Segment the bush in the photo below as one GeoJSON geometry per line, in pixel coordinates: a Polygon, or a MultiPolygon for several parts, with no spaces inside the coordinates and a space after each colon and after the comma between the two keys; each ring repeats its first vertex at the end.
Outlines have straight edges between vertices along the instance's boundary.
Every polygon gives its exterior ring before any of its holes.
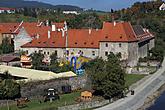
{"type": "Polygon", "coordinates": [[[1,96],[0,94],[0,99],[12,99],[19,98],[21,96],[20,89],[20,85],[18,83],[11,79],[7,79],[3,80],[0,84],[0,92],[1,96]]]}

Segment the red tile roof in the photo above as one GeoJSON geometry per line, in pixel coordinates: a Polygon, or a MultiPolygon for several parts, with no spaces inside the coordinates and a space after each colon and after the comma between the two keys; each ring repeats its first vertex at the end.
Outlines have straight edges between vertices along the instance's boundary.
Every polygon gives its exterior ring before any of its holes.
{"type": "MultiPolygon", "coordinates": [[[[46,31],[51,30],[51,27],[49,26],[44,26],[43,23],[40,27],[39,24],[41,23],[33,22],[29,23],[31,22],[23,22],[22,24],[20,23],[0,23],[0,33],[7,34],[18,34],[20,29],[20,28],[24,27],[28,34],[32,37],[37,35],[38,34],[42,36],[44,35],[46,31]]],[[[51,24],[55,24],[57,28],[60,28],[64,26],[64,23],[53,23],[51,24]]]]}
{"type": "Polygon", "coordinates": [[[10,8],[4,7],[0,7],[0,10],[15,10],[15,8],[10,8]]]}
{"type": "Polygon", "coordinates": [[[118,42],[126,42],[137,41],[136,36],[134,32],[130,23],[128,22],[113,23],[105,22],[103,25],[103,39],[102,37],[101,41],[105,41],[118,42]]]}
{"type": "Polygon", "coordinates": [[[102,30],[100,29],[98,30],[94,29],[88,30],[90,29],[72,29],[68,31],[68,47],[71,48],[98,48],[99,46],[99,41],[101,40],[102,34],[102,30]]]}
{"type": "Polygon", "coordinates": [[[7,33],[13,34],[15,30],[16,30],[19,25],[19,23],[0,23],[0,33],[4,33],[9,34],[7,33]]]}
{"type": "MultiPolygon", "coordinates": [[[[134,42],[139,40],[146,39],[147,35],[149,37],[153,37],[152,36],[149,32],[145,32],[145,34],[137,36],[134,31],[130,23],[128,22],[122,22],[114,23],[104,22],[103,27],[102,29],[69,29],[68,32],[68,48],[99,48],[99,42],[134,42]]],[[[51,29],[51,27],[43,26],[39,27],[38,28],[37,23],[23,23],[23,26],[30,36],[35,36],[33,35],[39,34],[40,37],[38,38],[33,39],[32,41],[22,46],[23,47],[32,48],[32,47],[51,48],[64,48],[67,46],[65,45],[66,39],[66,32],[64,37],[63,38],[61,30],[60,32],[57,31],[53,32],[51,31],[50,38],[48,38],[48,30],[52,30],[51,29]]],[[[59,23],[59,27],[63,26],[62,22],[60,25],[59,23]]]]}
{"type": "Polygon", "coordinates": [[[32,42],[30,42],[22,46],[23,47],[35,47],[48,48],[46,47],[53,48],[61,48],[65,47],[65,39],[66,41],[65,37],[63,37],[61,36],[61,32],[56,32],[58,31],[54,32],[51,32],[50,34],[51,36],[48,40],[48,31],[47,34],[46,32],[44,36],[40,36],[40,38],[36,39],[38,38],[33,39],[32,42]]]}

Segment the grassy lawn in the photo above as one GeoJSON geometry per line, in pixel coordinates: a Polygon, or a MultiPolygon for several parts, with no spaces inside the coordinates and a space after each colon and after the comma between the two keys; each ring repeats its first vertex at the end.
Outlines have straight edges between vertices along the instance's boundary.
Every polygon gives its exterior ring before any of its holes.
{"type": "MultiPolygon", "coordinates": [[[[19,108],[15,105],[10,106],[10,110],[56,110],[58,107],[67,105],[72,104],[76,103],[75,102],[75,99],[80,96],[80,92],[76,92],[74,93],[61,95],[60,98],[60,100],[59,101],[55,101],[51,103],[49,102],[42,103],[40,104],[38,100],[30,100],[32,101],[28,103],[27,106],[28,107],[20,108],[19,108]]],[[[7,107],[1,107],[0,110],[7,110],[7,107]]]]}
{"type": "Polygon", "coordinates": [[[147,75],[139,74],[126,74],[125,81],[126,79],[126,86],[128,86],[128,87],[140,80],[146,76],[147,75]]]}

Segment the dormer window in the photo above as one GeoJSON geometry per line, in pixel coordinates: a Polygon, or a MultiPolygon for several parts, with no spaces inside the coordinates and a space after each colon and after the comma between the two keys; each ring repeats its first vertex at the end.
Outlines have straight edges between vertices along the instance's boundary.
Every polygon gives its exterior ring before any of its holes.
{"type": "Polygon", "coordinates": [[[42,42],[37,42],[40,44],[42,42]]]}
{"type": "Polygon", "coordinates": [[[84,42],[85,45],[88,43],[84,42]]]}
{"type": "Polygon", "coordinates": [[[77,45],[77,42],[74,43],[77,45]]]}
{"type": "Polygon", "coordinates": [[[56,42],[51,42],[54,44],[56,42]]]}
{"type": "Polygon", "coordinates": [[[106,40],[108,37],[109,36],[105,36],[106,40]]]}
{"type": "Polygon", "coordinates": [[[122,39],[122,35],[121,34],[120,39],[122,39]]]}
{"type": "Polygon", "coordinates": [[[93,43],[92,41],[91,45],[95,44],[93,43]]]}
{"type": "Polygon", "coordinates": [[[45,44],[47,42],[42,42],[45,44]]]}

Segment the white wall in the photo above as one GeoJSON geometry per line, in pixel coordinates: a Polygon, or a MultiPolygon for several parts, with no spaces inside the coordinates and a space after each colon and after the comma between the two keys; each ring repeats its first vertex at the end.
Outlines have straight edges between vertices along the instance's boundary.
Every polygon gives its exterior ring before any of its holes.
{"type": "Polygon", "coordinates": [[[91,48],[70,48],[66,49],[69,50],[69,54],[71,55],[72,51],[75,55],[79,53],[77,52],[81,52],[79,51],[83,52],[83,56],[90,58],[95,58],[99,56],[99,49],[91,48]]]}
{"type": "Polygon", "coordinates": [[[109,52],[107,53],[113,52],[115,54],[119,53],[120,51],[122,59],[122,60],[126,60],[128,57],[128,43],[124,43],[114,42],[100,42],[100,45],[99,56],[103,58],[104,59],[108,58],[105,56],[105,52],[109,52]],[[106,47],[106,44],[108,44],[108,47],[106,47]],[[121,48],[120,46],[121,44],[121,48]]]}
{"type": "Polygon", "coordinates": [[[15,35],[14,42],[14,49],[15,51],[19,51],[21,48],[21,46],[31,41],[32,41],[32,39],[28,34],[24,28],[20,29],[20,31],[16,37],[15,35]]]}

